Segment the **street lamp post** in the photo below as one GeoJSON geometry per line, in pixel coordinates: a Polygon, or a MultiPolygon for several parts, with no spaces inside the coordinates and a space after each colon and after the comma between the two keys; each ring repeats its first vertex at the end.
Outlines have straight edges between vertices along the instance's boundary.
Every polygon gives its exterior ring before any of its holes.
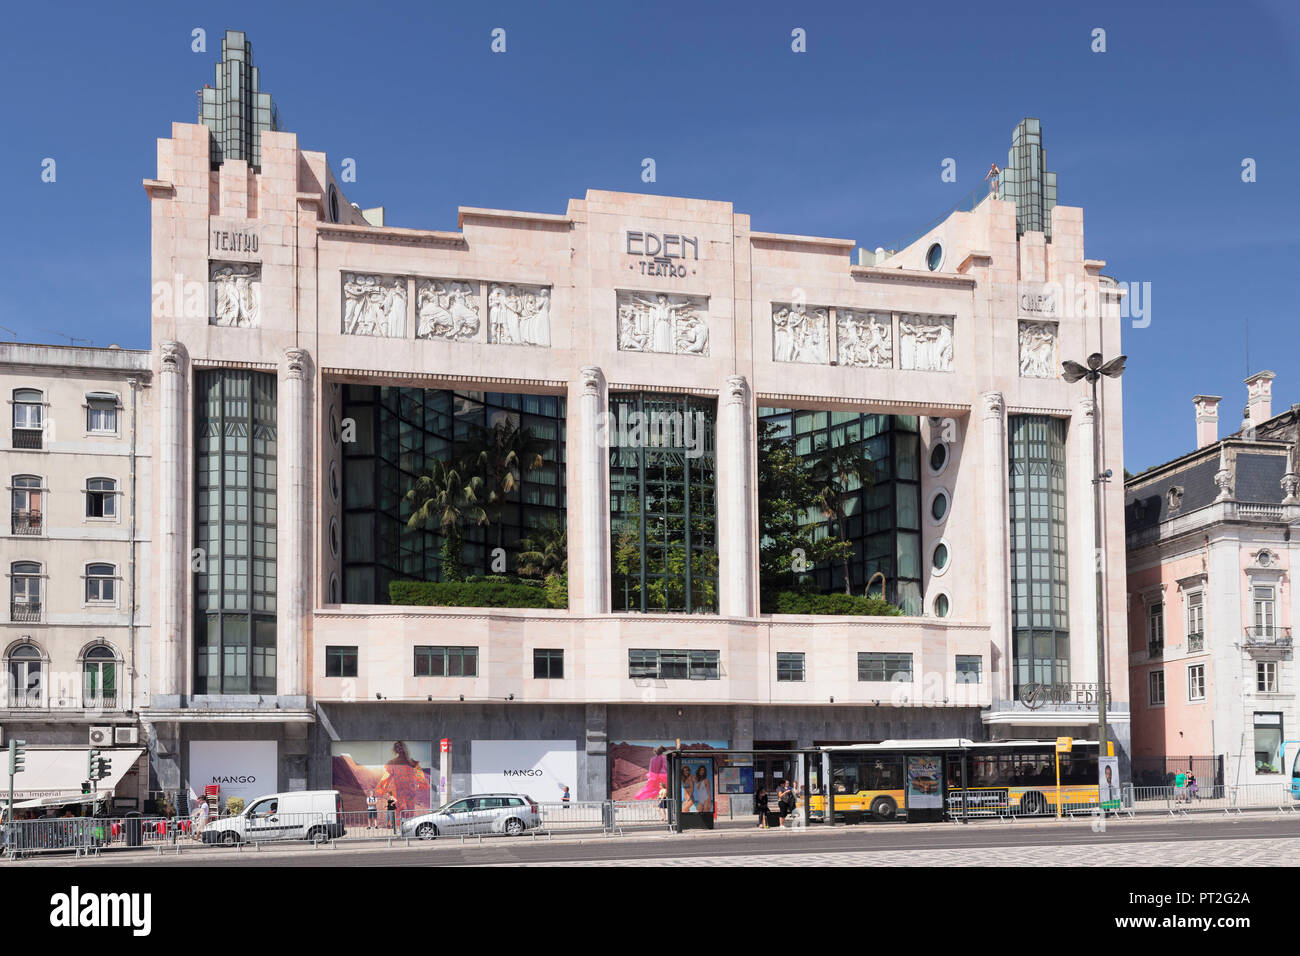
{"type": "Polygon", "coordinates": [[[1094,493],[1094,507],[1096,616],[1098,708],[1098,758],[1108,756],[1107,744],[1108,738],[1106,717],[1107,697],[1104,613],[1103,608],[1103,584],[1101,496],[1102,483],[1110,477],[1109,469],[1103,476],[1100,459],[1101,415],[1098,400],[1098,382],[1102,376],[1117,378],[1124,372],[1126,357],[1122,354],[1104,364],[1101,353],[1091,353],[1084,365],[1068,360],[1062,363],[1064,380],[1071,383],[1084,379],[1090,383],[1095,417],[1092,456],[1092,481],[1094,493]]]}

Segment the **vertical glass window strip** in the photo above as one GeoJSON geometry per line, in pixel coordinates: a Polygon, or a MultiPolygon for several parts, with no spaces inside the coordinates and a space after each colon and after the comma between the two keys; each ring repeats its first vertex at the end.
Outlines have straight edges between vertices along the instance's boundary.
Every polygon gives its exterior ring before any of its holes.
{"type": "Polygon", "coordinates": [[[276,380],[273,374],[221,369],[200,371],[196,376],[195,467],[195,539],[205,558],[195,576],[196,627],[195,694],[275,693],[276,485],[276,380]]]}
{"type": "Polygon", "coordinates": [[[715,399],[643,393],[611,394],[610,487],[613,610],[682,613],[717,613],[717,564],[715,482],[715,399]]]}
{"type": "Polygon", "coordinates": [[[1022,415],[1009,417],[1009,493],[1014,681],[1017,696],[1021,687],[1031,683],[1064,683],[1070,681],[1065,482],[1065,421],[1044,416],[1022,415]]]}

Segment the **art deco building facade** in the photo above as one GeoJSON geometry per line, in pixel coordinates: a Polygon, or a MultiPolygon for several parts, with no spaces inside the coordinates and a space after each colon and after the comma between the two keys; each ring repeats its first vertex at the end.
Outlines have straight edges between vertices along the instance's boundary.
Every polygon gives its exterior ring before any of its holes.
{"type": "MultiPolygon", "coordinates": [[[[1051,236],[1017,229],[1017,204],[992,197],[947,219],[901,251],[853,260],[854,241],[758,231],[731,203],[591,190],[558,214],[461,207],[455,229],[399,228],[349,204],[326,159],[287,132],[260,131],[260,169],[233,158],[214,165],[208,127],[175,123],[144,186],[151,202],[155,296],[154,639],[147,718],[159,739],[154,764],[162,788],[198,784],[193,748],[244,748],[285,787],[330,786],[340,769],[452,740],[457,791],[478,784],[490,761],[544,743],[584,799],[624,790],[619,747],[692,740],[737,749],[904,737],[1088,734],[1095,717],[1085,685],[1096,681],[1094,548],[1111,569],[1123,569],[1120,487],[1105,485],[1105,540],[1093,542],[1091,454],[1098,417],[1083,389],[1059,378],[1060,359],[1119,352],[1119,293],[1084,251],[1082,210],[1051,207],[1051,236]],[[813,565],[807,573],[822,592],[879,590],[906,612],[897,618],[774,613],[764,609],[762,444],[775,435],[805,459],[846,444],[873,462],[869,487],[848,486],[834,531],[852,542],[852,559],[813,565]],[[461,548],[443,548],[450,525],[409,523],[421,478],[440,481],[455,450],[500,425],[527,430],[539,450],[486,524],[464,520],[461,548]],[[415,606],[397,603],[403,581],[439,580],[458,557],[468,574],[516,573],[522,554],[546,528],[567,528],[567,600],[542,608],[415,606]],[[1066,688],[1045,705],[1029,685],[1066,688]]],[[[1127,749],[1123,573],[1113,571],[1107,594],[1114,732],[1127,749]]],[[[1121,469],[1121,385],[1104,382],[1103,468],[1121,469]]],[[[828,527],[811,505],[800,520],[828,527]]]]}

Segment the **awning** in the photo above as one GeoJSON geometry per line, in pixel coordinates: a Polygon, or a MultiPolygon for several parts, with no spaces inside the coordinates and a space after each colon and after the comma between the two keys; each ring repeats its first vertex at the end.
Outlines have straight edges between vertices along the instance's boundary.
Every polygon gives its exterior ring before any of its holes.
{"type": "Polygon", "coordinates": [[[37,798],[20,802],[15,802],[15,809],[32,809],[63,806],[73,804],[89,804],[96,801],[104,803],[112,794],[105,792],[100,792],[97,796],[89,794],[83,794],[37,798]]]}
{"type": "MultiPolygon", "coordinates": [[[[37,749],[29,747],[26,751],[24,768],[14,777],[14,799],[26,801],[49,797],[60,798],[79,798],[82,793],[82,782],[87,780],[87,749],[37,749]]],[[[134,765],[144,750],[125,749],[102,749],[101,754],[108,760],[109,774],[95,785],[100,793],[111,794],[123,777],[134,765]]],[[[0,800],[7,800],[9,784],[8,760],[0,762],[0,800]]]]}

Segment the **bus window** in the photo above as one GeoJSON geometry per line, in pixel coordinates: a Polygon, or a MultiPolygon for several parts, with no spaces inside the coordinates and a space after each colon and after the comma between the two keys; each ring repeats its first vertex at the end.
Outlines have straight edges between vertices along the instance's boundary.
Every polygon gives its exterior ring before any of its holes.
{"type": "Polygon", "coordinates": [[[851,756],[832,763],[832,773],[833,789],[836,794],[851,793],[857,793],[859,789],[858,776],[858,766],[856,758],[851,756]]]}
{"type": "Polygon", "coordinates": [[[860,779],[862,789],[870,791],[885,790],[899,790],[903,788],[902,779],[902,757],[887,756],[879,758],[867,758],[864,762],[860,779]]]}

